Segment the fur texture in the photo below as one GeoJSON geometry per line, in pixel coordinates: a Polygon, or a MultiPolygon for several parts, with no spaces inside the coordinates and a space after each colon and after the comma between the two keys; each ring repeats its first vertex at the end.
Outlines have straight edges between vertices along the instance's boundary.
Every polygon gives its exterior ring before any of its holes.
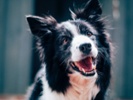
{"type": "Polygon", "coordinates": [[[104,21],[101,17],[102,11],[101,7],[98,0],[91,0],[87,2],[84,8],[81,8],[71,12],[73,19],[59,23],[51,16],[48,16],[44,18],[36,16],[30,16],[32,15],[26,16],[32,33],[36,36],[38,41],[37,44],[37,48],[40,54],[40,59],[42,62],[42,67],[38,73],[36,77],[35,81],[28,91],[27,99],[30,100],[104,100],[105,94],[110,82],[111,59],[110,52],[110,43],[109,38],[106,31],[106,27],[104,21]]]}

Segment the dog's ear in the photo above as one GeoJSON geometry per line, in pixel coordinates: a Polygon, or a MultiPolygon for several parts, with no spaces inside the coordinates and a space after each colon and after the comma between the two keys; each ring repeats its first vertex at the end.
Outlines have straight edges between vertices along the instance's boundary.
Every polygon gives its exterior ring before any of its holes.
{"type": "Polygon", "coordinates": [[[44,17],[44,18],[36,16],[29,15],[27,16],[26,17],[29,24],[29,26],[33,35],[40,37],[45,35],[46,34],[52,33],[52,32],[54,29],[57,23],[57,21],[51,16],[44,17]]]}
{"type": "Polygon", "coordinates": [[[79,19],[77,18],[88,20],[94,20],[100,17],[102,13],[101,5],[100,4],[98,0],[91,0],[89,1],[88,1],[84,7],[79,9],[75,9],[75,11],[73,12],[71,11],[72,18],[75,19],[79,19]]]}

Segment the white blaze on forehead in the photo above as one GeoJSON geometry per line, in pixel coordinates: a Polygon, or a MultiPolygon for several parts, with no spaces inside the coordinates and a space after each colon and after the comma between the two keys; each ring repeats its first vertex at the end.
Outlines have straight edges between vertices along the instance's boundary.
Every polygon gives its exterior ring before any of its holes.
{"type": "Polygon", "coordinates": [[[76,26],[68,21],[66,22],[61,23],[61,25],[62,25],[67,29],[75,36],[79,34],[76,26]]]}

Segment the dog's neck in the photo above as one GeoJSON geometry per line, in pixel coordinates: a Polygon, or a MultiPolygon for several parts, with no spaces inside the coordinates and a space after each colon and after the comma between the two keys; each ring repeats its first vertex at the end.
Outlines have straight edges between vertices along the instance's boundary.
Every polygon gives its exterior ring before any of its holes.
{"type": "Polygon", "coordinates": [[[68,100],[92,100],[93,97],[94,99],[96,95],[99,91],[99,88],[95,85],[96,79],[96,77],[85,78],[85,77],[78,73],[72,73],[74,74],[69,74],[70,79],[70,83],[71,85],[67,91],[68,100]]]}

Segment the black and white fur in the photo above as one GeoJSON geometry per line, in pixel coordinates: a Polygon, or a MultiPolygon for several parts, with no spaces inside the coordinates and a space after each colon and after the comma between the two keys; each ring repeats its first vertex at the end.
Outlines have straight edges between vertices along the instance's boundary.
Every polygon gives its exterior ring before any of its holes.
{"type": "Polygon", "coordinates": [[[108,36],[106,31],[106,27],[104,21],[101,17],[102,11],[101,7],[98,0],[91,0],[87,2],[84,8],[81,8],[74,11],[70,11],[72,15],[72,20],[69,20],[59,23],[51,16],[47,16],[43,18],[41,17],[28,15],[27,18],[31,31],[37,38],[38,42],[37,43],[37,47],[39,51],[40,55],[40,59],[42,62],[42,66],[35,79],[35,81],[28,91],[27,96],[27,100],[104,100],[105,94],[110,82],[111,57],[110,56],[110,44],[108,36]],[[75,70],[70,64],[70,62],[74,62],[79,61],[86,58],[86,57],[90,57],[94,58],[92,66],[97,68],[92,72],[84,72],[84,70],[80,71],[75,70]]]}

